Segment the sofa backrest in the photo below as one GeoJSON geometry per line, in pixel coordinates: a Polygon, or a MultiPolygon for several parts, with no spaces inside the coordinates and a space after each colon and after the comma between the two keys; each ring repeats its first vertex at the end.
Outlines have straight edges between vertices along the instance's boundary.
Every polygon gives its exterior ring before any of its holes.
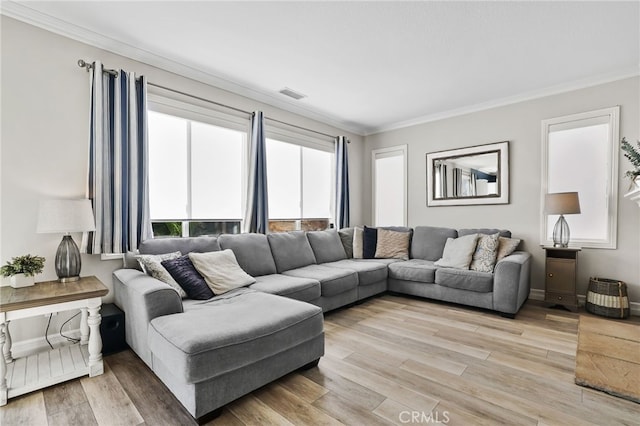
{"type": "Polygon", "coordinates": [[[304,231],[293,231],[291,232],[274,233],[266,235],[268,240],[278,273],[285,271],[310,265],[317,263],[313,251],[304,231]]]}
{"type": "Polygon", "coordinates": [[[141,254],[161,254],[179,251],[183,254],[191,252],[203,252],[220,251],[220,246],[218,242],[218,237],[208,236],[192,237],[160,238],[148,239],[140,243],[139,250],[141,254]]]}
{"type": "Polygon", "coordinates": [[[310,231],[306,233],[306,235],[313,251],[316,262],[320,264],[330,262],[346,259],[347,257],[344,247],[337,230],[332,229],[321,231],[310,231]]]}
{"type": "Polygon", "coordinates": [[[492,235],[499,232],[501,237],[511,238],[511,233],[509,230],[505,230],[485,228],[474,228],[470,229],[458,229],[458,236],[463,236],[471,234],[479,234],[492,235]]]}
{"type": "Polygon", "coordinates": [[[244,234],[223,234],[218,237],[218,241],[221,249],[232,249],[241,268],[251,276],[259,276],[272,274],[276,274],[276,266],[266,234],[246,233],[244,234]]]}
{"type": "Polygon", "coordinates": [[[412,258],[435,261],[441,258],[447,238],[458,238],[458,232],[451,228],[424,226],[417,226],[414,230],[411,245],[411,250],[410,257],[412,258]]]}

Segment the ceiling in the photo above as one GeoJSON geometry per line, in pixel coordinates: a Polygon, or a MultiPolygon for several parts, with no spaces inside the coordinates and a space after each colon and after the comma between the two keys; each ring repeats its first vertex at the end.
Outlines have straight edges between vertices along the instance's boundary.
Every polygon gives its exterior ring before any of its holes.
{"type": "Polygon", "coordinates": [[[364,135],[640,74],[640,1],[620,2],[479,2],[354,2],[278,2],[152,1],[20,2],[2,1],[2,13],[88,43],[356,133],[364,135]],[[308,96],[297,101],[277,93],[285,86],[308,96]]]}

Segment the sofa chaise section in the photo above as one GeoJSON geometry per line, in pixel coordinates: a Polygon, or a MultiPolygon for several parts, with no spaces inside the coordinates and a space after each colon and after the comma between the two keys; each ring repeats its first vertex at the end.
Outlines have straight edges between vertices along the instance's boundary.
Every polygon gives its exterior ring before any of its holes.
{"type": "Polygon", "coordinates": [[[193,305],[183,313],[158,317],[151,321],[149,329],[149,343],[154,371],[194,417],[198,418],[296,369],[313,362],[324,354],[323,315],[319,307],[291,299],[248,289],[241,288],[193,305]]]}
{"type": "MultiPolygon", "coordinates": [[[[115,301],[126,313],[126,341],[163,382],[195,418],[201,418],[230,402],[298,368],[315,364],[324,353],[323,319],[321,307],[293,299],[298,298],[314,300],[319,298],[320,282],[271,274],[258,276],[254,286],[264,285],[265,292],[246,288],[236,289],[205,301],[181,299],[177,291],[160,281],[136,269],[122,269],[114,272],[115,301]],[[278,292],[288,297],[273,295],[278,292]]],[[[217,251],[221,248],[217,237],[149,239],[140,246],[140,254],[159,254],[177,251],[186,254],[195,251],[217,251]]],[[[238,243],[235,249],[243,266],[255,274],[275,272],[267,257],[259,259],[248,255],[266,242],[266,237],[244,234],[229,241],[222,239],[226,246],[238,243]]]]}

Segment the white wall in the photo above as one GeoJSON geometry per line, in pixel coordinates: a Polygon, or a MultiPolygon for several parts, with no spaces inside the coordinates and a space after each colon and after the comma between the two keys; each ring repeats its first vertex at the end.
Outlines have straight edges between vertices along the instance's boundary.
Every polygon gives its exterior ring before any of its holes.
{"type": "MultiPolygon", "coordinates": [[[[544,290],[544,253],[539,244],[541,167],[541,120],[618,105],[621,105],[620,134],[633,142],[639,138],[640,113],[639,108],[640,78],[636,77],[615,82],[433,122],[367,136],[365,157],[370,158],[371,150],[403,144],[408,144],[409,226],[423,225],[444,226],[457,228],[490,227],[511,229],[513,236],[524,240],[523,248],[533,254],[532,288],[544,290]],[[510,141],[510,201],[509,205],[426,207],[426,153],[500,141],[510,141]]],[[[590,275],[624,280],[628,284],[631,301],[640,302],[640,210],[637,205],[623,198],[630,182],[622,176],[631,166],[620,152],[618,218],[618,246],[617,250],[584,249],[579,255],[578,294],[585,294],[590,275]]],[[[363,196],[364,211],[370,211],[372,190],[365,185],[363,196]]],[[[365,182],[370,182],[370,163],[365,161],[365,182]]]]}
{"type": "MultiPolygon", "coordinates": [[[[38,200],[45,198],[83,197],[85,193],[88,149],[89,88],[88,73],[76,65],[77,59],[100,60],[109,68],[120,68],[147,76],[148,81],[246,110],[261,110],[269,117],[330,134],[347,136],[352,142],[349,146],[352,191],[355,195],[362,191],[362,168],[363,138],[315,121],[140,63],[40,29],[1,15],[2,94],[1,107],[1,171],[0,262],[4,263],[12,257],[28,253],[44,256],[47,260],[44,273],[37,277],[38,281],[56,279],[52,260],[62,235],[35,233],[38,200]]],[[[121,261],[101,261],[99,256],[83,255],[82,275],[96,275],[111,289],[111,272],[121,266],[121,261]]],[[[11,324],[11,330],[14,341],[42,337],[46,324],[44,318],[34,318],[11,324]]],[[[355,224],[363,220],[361,201],[357,196],[351,201],[351,214],[355,224]]],[[[71,315],[66,313],[55,317],[50,330],[57,332],[62,321],[71,315]]],[[[114,296],[110,293],[105,299],[108,303],[114,296]]],[[[80,234],[73,238],[79,242],[80,234]]]]}

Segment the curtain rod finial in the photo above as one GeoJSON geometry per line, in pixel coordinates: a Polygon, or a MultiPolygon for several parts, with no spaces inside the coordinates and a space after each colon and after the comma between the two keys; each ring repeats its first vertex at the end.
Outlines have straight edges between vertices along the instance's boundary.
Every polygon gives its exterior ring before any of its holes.
{"type": "Polygon", "coordinates": [[[86,68],[87,72],[88,71],[92,68],[92,64],[87,63],[85,60],[81,59],[80,58],[77,62],[77,65],[82,68],[86,68]]]}

